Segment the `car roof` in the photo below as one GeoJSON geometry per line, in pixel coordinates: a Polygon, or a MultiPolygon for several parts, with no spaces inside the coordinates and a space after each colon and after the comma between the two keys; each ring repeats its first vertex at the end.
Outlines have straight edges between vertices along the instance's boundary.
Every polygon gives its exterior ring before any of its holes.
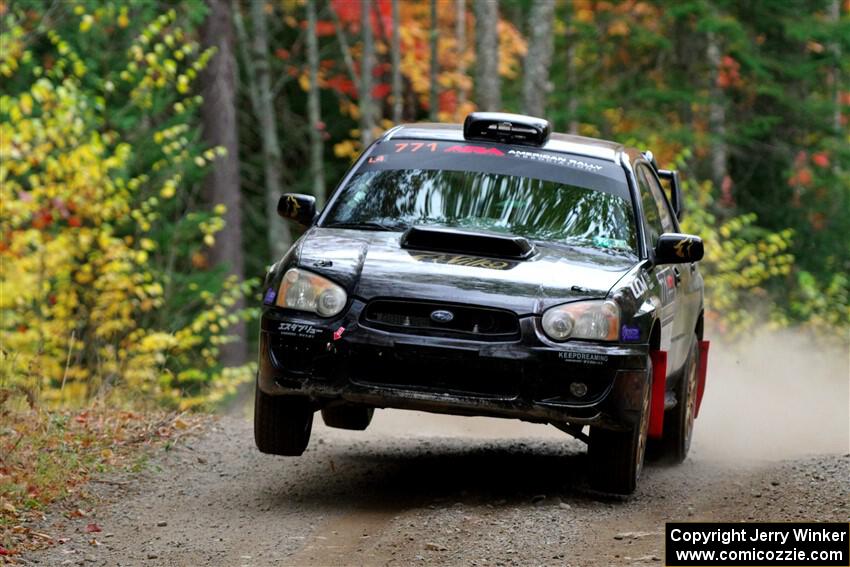
{"type": "MultiPolygon", "coordinates": [[[[552,133],[544,146],[521,146],[525,147],[535,147],[544,150],[585,156],[613,162],[619,164],[620,156],[627,150],[624,146],[616,142],[574,135],[559,133],[552,133]]],[[[382,139],[389,140],[394,138],[435,140],[465,142],[463,134],[463,127],[459,124],[429,123],[416,123],[396,126],[384,134],[382,139]]]]}

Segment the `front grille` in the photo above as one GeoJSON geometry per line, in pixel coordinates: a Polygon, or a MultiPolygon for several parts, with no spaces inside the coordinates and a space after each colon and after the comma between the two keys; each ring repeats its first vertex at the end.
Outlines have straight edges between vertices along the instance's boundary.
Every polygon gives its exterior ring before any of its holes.
{"type": "Polygon", "coordinates": [[[453,336],[483,340],[509,340],[519,338],[520,331],[518,319],[515,314],[508,311],[495,309],[434,302],[397,300],[373,300],[365,309],[362,318],[367,326],[389,330],[397,333],[442,336],[453,336]],[[448,312],[452,316],[450,321],[442,321],[433,316],[436,312],[448,312]]]}
{"type": "Polygon", "coordinates": [[[361,347],[353,354],[350,361],[350,378],[355,382],[368,385],[404,390],[413,390],[465,395],[487,398],[513,399],[519,396],[522,372],[517,362],[511,361],[481,358],[476,350],[445,349],[398,344],[395,348],[387,349],[380,347],[361,347]]]}

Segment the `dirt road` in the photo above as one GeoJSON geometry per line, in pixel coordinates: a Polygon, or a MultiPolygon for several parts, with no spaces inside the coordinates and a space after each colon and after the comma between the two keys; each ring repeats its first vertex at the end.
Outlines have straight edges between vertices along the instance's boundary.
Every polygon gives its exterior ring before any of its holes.
{"type": "MultiPolygon", "coordinates": [[[[792,381],[792,375],[746,368],[747,361],[728,355],[716,363],[690,458],[682,465],[671,468],[649,466],[634,497],[621,501],[603,501],[586,490],[584,446],[551,427],[479,418],[462,418],[383,410],[365,433],[325,429],[318,415],[310,448],[301,459],[261,456],[253,446],[251,425],[245,414],[222,417],[206,434],[161,456],[148,473],[95,486],[101,502],[93,516],[72,521],[53,513],[42,530],[69,541],[23,560],[44,565],[449,565],[661,565],[664,522],[674,520],[848,520],[850,516],[850,471],[847,379],[829,370],[792,381]],[[86,534],[85,525],[95,521],[104,531],[86,534]],[[773,381],[768,389],[755,374],[773,381]],[[743,369],[751,378],[738,382],[743,369]]],[[[793,357],[774,361],[795,372],[793,357]]]]}

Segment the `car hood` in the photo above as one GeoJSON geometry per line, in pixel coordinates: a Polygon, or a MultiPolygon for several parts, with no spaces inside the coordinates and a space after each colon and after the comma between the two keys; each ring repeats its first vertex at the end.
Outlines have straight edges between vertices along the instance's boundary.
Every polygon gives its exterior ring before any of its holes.
{"type": "Polygon", "coordinates": [[[604,298],[612,287],[638,261],[635,256],[609,251],[539,243],[533,256],[526,260],[487,258],[455,252],[434,252],[404,249],[401,245],[402,233],[397,232],[326,228],[314,227],[303,236],[298,246],[298,263],[301,267],[322,274],[343,285],[351,295],[366,300],[378,297],[406,298],[491,306],[511,310],[521,315],[541,312],[552,305],[578,299],[604,298]]]}

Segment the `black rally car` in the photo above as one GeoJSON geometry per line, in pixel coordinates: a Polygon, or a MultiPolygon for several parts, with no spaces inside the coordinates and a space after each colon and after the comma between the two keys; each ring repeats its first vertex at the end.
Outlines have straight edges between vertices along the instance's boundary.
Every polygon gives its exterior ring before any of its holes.
{"type": "Polygon", "coordinates": [[[598,489],[619,494],[634,491],[649,436],[674,460],[685,459],[704,383],[707,343],[703,342],[703,281],[696,263],[704,255],[700,238],[679,233],[682,204],[676,172],[658,170],[651,155],[607,141],[552,133],[546,120],[502,113],[473,113],[460,125],[420,124],[395,127],[366,149],[319,213],[311,196],[289,193],[280,199],[279,213],[308,229],[265,278],[255,410],[255,441],[262,453],[299,456],[308,444],[314,412],[319,409],[327,426],[365,430],[375,408],[402,408],[454,414],[505,417],[553,425],[589,443],[590,481],[598,489]],[[670,184],[669,196],[662,188],[661,178],[670,184]]]}

